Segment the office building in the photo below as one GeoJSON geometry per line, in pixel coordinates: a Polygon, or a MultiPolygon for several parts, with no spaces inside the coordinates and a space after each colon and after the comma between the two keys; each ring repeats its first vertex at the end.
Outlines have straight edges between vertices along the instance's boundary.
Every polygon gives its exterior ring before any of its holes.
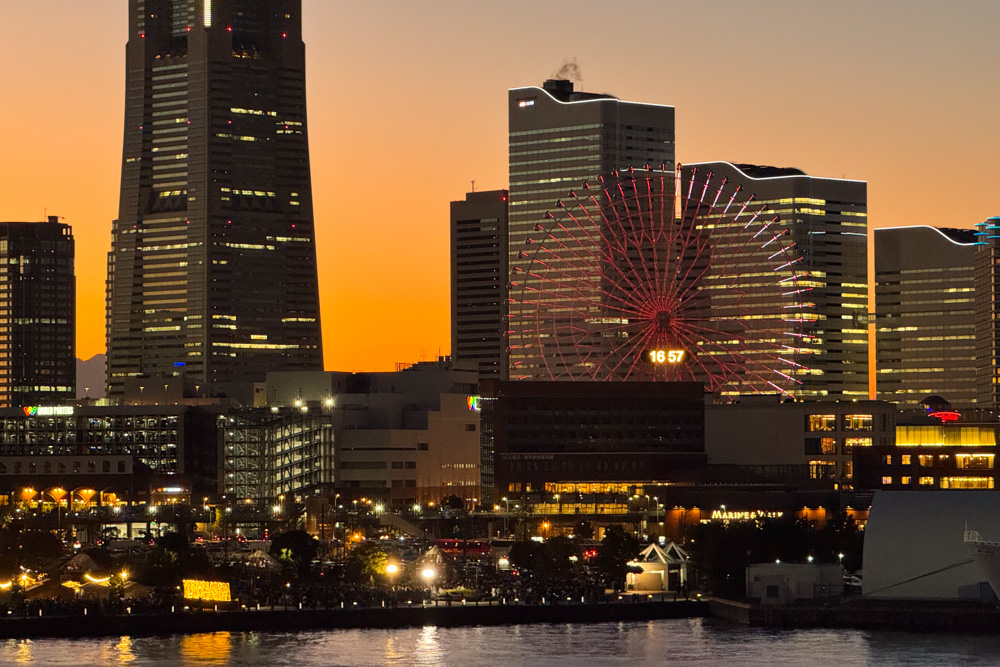
{"type": "Polygon", "coordinates": [[[972,230],[915,226],[875,229],[876,392],[880,399],[912,407],[918,405],[930,395],[942,396],[956,407],[967,408],[977,404],[976,386],[975,257],[979,246],[972,230]]]}
{"type": "Polygon", "coordinates": [[[125,127],[119,212],[113,226],[107,285],[107,381],[110,397],[121,397],[126,377],[186,376],[203,385],[261,380],[269,369],[322,370],[322,351],[305,98],[305,63],[300,0],[216,0],[130,0],[126,71],[125,127]]]}
{"type": "MultiPolygon", "coordinates": [[[[585,199],[594,194],[598,206],[610,206],[612,198],[604,196],[599,179],[610,177],[615,170],[650,169],[668,173],[662,197],[673,197],[674,148],[674,107],[623,101],[609,95],[575,91],[572,81],[547,80],[542,87],[515,88],[509,91],[509,179],[510,207],[507,252],[511,273],[508,346],[510,379],[572,379],[587,365],[587,354],[568,334],[551,336],[549,330],[559,330],[565,313],[585,303],[599,311],[605,299],[594,276],[582,275],[588,265],[600,264],[600,244],[593,239],[594,224],[584,219],[578,232],[553,231],[570,251],[534,264],[530,271],[556,282],[565,277],[575,282],[525,296],[518,271],[529,257],[530,239],[546,221],[546,212],[563,217],[560,201],[572,199],[572,192],[585,199]],[[554,358],[558,350],[563,359],[556,363],[545,363],[554,358]]],[[[583,347],[597,343],[585,341],[583,347]]]]}
{"type": "Polygon", "coordinates": [[[975,301],[976,387],[977,405],[988,410],[997,410],[1000,406],[1000,322],[997,318],[998,304],[997,289],[1000,283],[1000,217],[994,217],[976,225],[975,237],[979,243],[974,261],[975,301]]]}
{"type": "MultiPolygon", "coordinates": [[[[767,281],[779,268],[795,278],[800,295],[793,315],[784,316],[799,343],[786,347],[776,344],[771,357],[790,357],[798,366],[786,366],[784,372],[796,380],[788,391],[800,398],[864,399],[868,397],[867,257],[867,183],[860,181],[813,177],[800,170],[723,162],[711,162],[683,165],[682,188],[711,174],[710,187],[721,187],[730,195],[739,186],[745,202],[752,195],[757,218],[778,219],[774,226],[789,229],[782,242],[797,253],[789,266],[770,267],[760,278],[767,281]]],[[[709,279],[713,270],[747,276],[760,275],[761,267],[754,254],[748,254],[749,263],[719,262],[709,265],[709,279]]],[[[743,225],[715,228],[713,244],[726,248],[727,238],[742,244],[743,225]]],[[[756,316],[766,315],[767,303],[758,314],[752,304],[743,308],[743,317],[751,325],[756,316]]],[[[695,213],[692,220],[709,224],[716,222],[695,213]]]]}
{"type": "Polygon", "coordinates": [[[879,401],[780,401],[776,396],[743,396],[738,403],[708,405],[705,411],[705,449],[713,478],[718,481],[781,482],[791,485],[810,485],[842,490],[850,489],[854,483],[853,452],[894,445],[897,409],[890,403],[879,401]]]}
{"type": "Polygon", "coordinates": [[[388,373],[290,372],[269,372],[267,380],[268,407],[231,409],[222,417],[227,427],[220,429],[223,461],[222,494],[269,505],[283,495],[290,498],[339,497],[341,503],[365,499],[381,501],[386,507],[410,507],[416,503],[436,503],[453,494],[469,504],[480,499],[480,461],[479,406],[476,396],[477,371],[453,369],[444,358],[436,362],[421,362],[401,371],[388,373]]]}
{"type": "Polygon", "coordinates": [[[506,249],[508,222],[508,190],[468,192],[465,199],[451,202],[451,357],[456,366],[477,368],[481,377],[505,377],[505,362],[508,269],[506,249]]]}
{"type": "Polygon", "coordinates": [[[49,216],[47,222],[0,222],[0,407],[21,407],[63,401],[74,398],[76,384],[74,239],[69,224],[60,223],[57,216],[49,216]]]}
{"type": "Polygon", "coordinates": [[[549,498],[558,493],[572,499],[577,495],[623,495],[631,488],[663,486],[682,480],[687,481],[705,464],[705,405],[703,384],[690,382],[529,382],[485,380],[481,385],[481,407],[483,492],[486,499],[495,502],[502,498],[549,498]]]}
{"type": "Polygon", "coordinates": [[[151,406],[83,406],[58,405],[0,409],[0,492],[13,492],[24,486],[40,489],[51,487],[70,490],[84,487],[112,492],[121,497],[134,500],[151,492],[152,486],[183,489],[187,494],[214,496],[217,483],[218,441],[215,410],[175,405],[151,406]]]}

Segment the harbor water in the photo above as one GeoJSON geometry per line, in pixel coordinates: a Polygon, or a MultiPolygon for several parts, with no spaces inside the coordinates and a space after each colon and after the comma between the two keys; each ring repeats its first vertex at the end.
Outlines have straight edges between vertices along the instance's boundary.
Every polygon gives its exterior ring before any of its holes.
{"type": "Polygon", "coordinates": [[[681,664],[808,665],[984,665],[1000,663],[1000,635],[889,632],[852,630],[767,630],[737,626],[707,619],[678,619],[643,622],[592,624],[546,624],[509,626],[442,628],[431,627],[384,630],[333,630],[290,633],[215,633],[133,638],[3,640],[0,644],[0,664],[75,665],[293,665],[300,667],[336,665],[450,665],[473,666],[500,665],[646,665],[681,664]]]}

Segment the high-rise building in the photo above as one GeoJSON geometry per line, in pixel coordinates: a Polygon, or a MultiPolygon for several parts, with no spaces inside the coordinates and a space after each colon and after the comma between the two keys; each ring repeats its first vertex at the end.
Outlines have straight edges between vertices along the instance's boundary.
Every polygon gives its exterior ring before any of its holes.
{"type": "Polygon", "coordinates": [[[76,384],[74,239],[69,224],[60,223],[57,216],[49,216],[46,222],[0,222],[0,407],[23,407],[74,399],[76,384]]]}
{"type": "Polygon", "coordinates": [[[975,324],[977,405],[989,410],[1000,409],[1000,321],[996,318],[1000,309],[997,296],[1000,285],[1000,217],[993,217],[976,225],[975,237],[980,243],[974,260],[975,290],[975,324]]]}
{"type": "MultiPolygon", "coordinates": [[[[512,271],[520,262],[528,239],[544,221],[546,213],[559,210],[558,202],[571,197],[571,190],[583,195],[585,182],[602,205],[607,203],[599,185],[600,178],[609,176],[616,170],[651,168],[674,173],[674,107],[623,101],[609,95],[575,91],[572,81],[547,80],[542,87],[515,88],[509,91],[509,181],[510,205],[507,256],[512,271]]],[[[539,306],[513,298],[509,303],[509,359],[506,365],[512,379],[558,379],[561,375],[545,365],[535,332],[529,330],[533,317],[524,310],[544,309],[547,317],[558,318],[560,309],[571,308],[570,300],[601,301],[596,294],[585,295],[573,287],[538,297],[539,306]]],[[[545,269],[551,276],[572,275],[576,269],[564,258],[554,258],[545,269]]],[[[574,252],[593,255],[601,251],[595,243],[573,241],[574,252]]],[[[667,179],[665,196],[672,196],[673,176],[667,179]]],[[[598,290],[600,285],[595,284],[584,290],[598,290]]]]}
{"type": "Polygon", "coordinates": [[[322,370],[322,349],[306,116],[304,45],[301,38],[301,0],[129,0],[129,37],[126,52],[126,107],[120,206],[113,228],[107,287],[107,380],[110,396],[120,396],[127,377],[183,375],[206,384],[262,380],[268,370],[322,370]]]}
{"type": "Polygon", "coordinates": [[[478,368],[480,377],[499,377],[506,371],[505,362],[508,266],[506,248],[508,221],[508,190],[468,192],[465,199],[451,202],[451,356],[456,365],[478,368]]]}
{"type": "Polygon", "coordinates": [[[975,256],[979,246],[972,230],[913,226],[875,230],[876,390],[879,399],[914,407],[931,395],[939,395],[956,407],[969,407],[976,404],[975,279],[975,256]]]}
{"type": "MultiPolygon", "coordinates": [[[[683,165],[682,187],[689,183],[693,173],[712,174],[712,183],[724,183],[728,192],[740,186],[748,198],[752,194],[760,218],[777,216],[781,226],[788,229],[784,244],[802,255],[794,264],[798,289],[802,289],[796,322],[802,329],[795,335],[801,342],[797,350],[786,351],[802,366],[786,371],[798,381],[788,389],[796,397],[814,399],[824,398],[863,399],[868,397],[867,254],[867,183],[860,181],[813,177],[800,170],[723,162],[709,162],[683,165]]],[[[725,271],[751,276],[761,271],[760,265],[733,265],[725,265],[725,271]]],[[[742,234],[740,227],[714,229],[715,244],[723,243],[732,234],[742,234]]],[[[747,311],[745,317],[752,318],[755,313],[747,311]]]]}

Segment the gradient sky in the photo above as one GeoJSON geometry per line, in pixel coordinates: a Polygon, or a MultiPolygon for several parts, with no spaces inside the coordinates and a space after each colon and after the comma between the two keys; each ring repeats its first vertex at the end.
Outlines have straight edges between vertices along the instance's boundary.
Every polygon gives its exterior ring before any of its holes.
{"type": "MultiPolygon", "coordinates": [[[[506,89],[539,84],[569,59],[577,60],[584,90],[676,107],[677,158],[681,162],[724,160],[798,167],[814,175],[868,180],[870,223],[877,227],[922,224],[968,227],[1000,211],[1000,54],[994,33],[1000,22],[999,2],[736,0],[692,3],[654,0],[612,4],[593,1],[508,2],[303,0],[308,81],[309,123],[326,367],[331,370],[391,370],[395,364],[449,353],[448,201],[462,198],[473,178],[479,190],[507,185],[506,89]]],[[[123,0],[0,0],[0,83],[0,220],[42,220],[46,210],[73,225],[77,245],[78,357],[104,352],[104,285],[112,219],[116,216],[121,159],[127,2],[123,0]]]]}

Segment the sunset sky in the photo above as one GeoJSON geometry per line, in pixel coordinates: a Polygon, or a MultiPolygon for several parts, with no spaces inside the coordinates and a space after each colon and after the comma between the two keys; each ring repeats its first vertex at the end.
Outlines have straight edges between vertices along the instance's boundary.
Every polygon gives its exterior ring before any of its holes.
{"type": "MultiPolygon", "coordinates": [[[[681,162],[723,160],[798,167],[814,175],[868,180],[870,222],[877,227],[916,224],[968,227],[1000,211],[1000,55],[995,34],[1000,18],[1000,2],[860,1],[590,2],[450,2],[303,0],[308,82],[309,122],[326,367],[330,370],[391,370],[396,362],[410,362],[449,353],[448,202],[463,197],[473,178],[479,190],[507,185],[506,90],[540,83],[569,59],[577,60],[584,90],[676,107],[677,158],[681,162]]],[[[104,352],[104,287],[111,223],[117,212],[122,139],[127,0],[0,0],[0,81],[0,220],[42,220],[46,210],[72,224],[77,243],[78,357],[104,352]]]]}

